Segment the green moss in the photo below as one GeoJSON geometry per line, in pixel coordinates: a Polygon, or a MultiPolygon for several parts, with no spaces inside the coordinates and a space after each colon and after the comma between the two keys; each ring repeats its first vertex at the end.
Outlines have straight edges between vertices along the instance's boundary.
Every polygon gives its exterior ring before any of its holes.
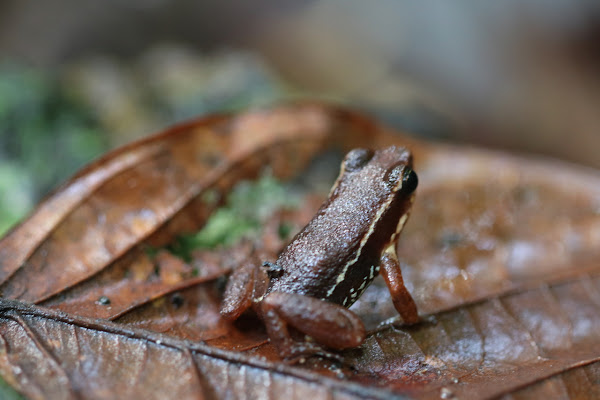
{"type": "MultiPolygon", "coordinates": [[[[228,197],[226,205],[213,213],[203,228],[197,233],[178,237],[167,249],[186,260],[190,259],[192,251],[196,249],[213,249],[220,246],[227,247],[232,246],[243,238],[252,237],[260,234],[263,225],[273,212],[279,209],[289,209],[297,207],[301,197],[289,189],[270,174],[263,174],[256,182],[244,181],[235,186],[228,197]]],[[[290,227],[283,226],[279,228],[289,231],[290,227]]]]}
{"type": "MultiPolygon", "coordinates": [[[[233,110],[271,103],[285,95],[283,86],[261,61],[253,55],[239,52],[227,52],[206,57],[192,50],[175,46],[158,46],[131,63],[125,63],[107,56],[93,57],[65,66],[56,72],[28,67],[19,62],[0,61],[0,208],[0,234],[26,214],[41,198],[85,164],[108,149],[159,127],[215,111],[233,110]],[[27,201],[13,201],[26,193],[27,201]]],[[[204,199],[209,202],[219,199],[208,192],[204,199]]]]}
{"type": "Polygon", "coordinates": [[[108,147],[92,117],[91,111],[81,106],[69,96],[56,77],[21,65],[0,64],[0,156],[0,234],[28,211],[37,200],[87,162],[102,153],[108,147]]]}
{"type": "Polygon", "coordinates": [[[0,235],[18,221],[33,205],[32,196],[32,188],[31,179],[27,172],[18,167],[18,164],[9,162],[0,162],[0,235]]]}

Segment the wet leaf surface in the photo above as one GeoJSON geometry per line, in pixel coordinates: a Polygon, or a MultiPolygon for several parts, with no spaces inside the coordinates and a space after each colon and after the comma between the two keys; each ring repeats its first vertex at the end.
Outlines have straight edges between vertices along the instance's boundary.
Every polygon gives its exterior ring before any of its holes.
{"type": "Polygon", "coordinates": [[[600,173],[556,162],[527,159],[487,151],[422,143],[382,128],[369,119],[352,112],[321,105],[298,105],[197,120],[118,150],[90,165],[43,202],[28,220],[8,234],[0,243],[0,373],[6,382],[30,398],[308,398],[389,398],[393,396],[417,398],[541,398],[557,395],[566,398],[595,398],[600,390],[600,263],[600,173]],[[408,145],[414,152],[420,183],[414,208],[398,248],[407,285],[417,303],[424,322],[408,328],[399,321],[383,282],[378,279],[352,308],[371,330],[363,346],[343,352],[344,365],[315,357],[295,366],[282,363],[255,316],[245,315],[233,324],[221,319],[218,312],[227,272],[252,259],[273,259],[285,241],[281,236],[282,225],[290,235],[311,217],[324,193],[310,193],[325,172],[338,167],[313,162],[323,154],[340,154],[356,146],[381,147],[392,143],[408,145]],[[266,168],[281,179],[304,182],[305,197],[297,211],[275,211],[264,224],[263,233],[226,249],[196,251],[185,261],[162,248],[176,242],[178,236],[200,230],[238,182],[259,176],[266,168]]]}

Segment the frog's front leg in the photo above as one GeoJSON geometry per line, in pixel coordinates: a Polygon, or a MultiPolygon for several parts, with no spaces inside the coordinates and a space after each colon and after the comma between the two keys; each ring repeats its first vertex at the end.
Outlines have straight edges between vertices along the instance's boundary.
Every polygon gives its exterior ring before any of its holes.
{"type": "Polygon", "coordinates": [[[381,273],[390,292],[394,306],[403,319],[406,324],[413,324],[419,321],[418,311],[415,303],[411,295],[404,284],[402,274],[394,245],[390,245],[384,252],[381,257],[381,273]]]}
{"type": "Polygon", "coordinates": [[[365,340],[366,334],[362,321],[352,312],[338,304],[299,294],[279,292],[272,292],[265,297],[261,303],[261,310],[270,340],[273,344],[285,358],[293,358],[301,356],[317,354],[331,356],[318,346],[310,342],[298,343],[292,339],[288,330],[288,325],[309,336],[319,343],[327,347],[339,350],[358,346],[365,340]]]}
{"type": "Polygon", "coordinates": [[[253,300],[262,296],[265,292],[268,285],[268,276],[264,268],[261,267],[259,263],[255,261],[250,261],[233,271],[227,283],[220,311],[221,315],[226,319],[232,321],[236,320],[241,314],[253,305],[253,300]]]}

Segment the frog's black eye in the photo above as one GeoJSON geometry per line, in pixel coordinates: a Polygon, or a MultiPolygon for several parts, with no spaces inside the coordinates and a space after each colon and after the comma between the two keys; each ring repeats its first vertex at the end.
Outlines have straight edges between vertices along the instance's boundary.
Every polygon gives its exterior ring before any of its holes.
{"type": "Polygon", "coordinates": [[[410,168],[406,168],[404,172],[403,179],[403,184],[402,188],[404,192],[411,193],[415,191],[418,185],[418,177],[416,173],[411,169],[410,168]]]}
{"type": "Polygon", "coordinates": [[[365,166],[373,156],[373,151],[366,149],[358,148],[350,151],[345,157],[343,163],[345,171],[350,172],[355,171],[365,166]]]}

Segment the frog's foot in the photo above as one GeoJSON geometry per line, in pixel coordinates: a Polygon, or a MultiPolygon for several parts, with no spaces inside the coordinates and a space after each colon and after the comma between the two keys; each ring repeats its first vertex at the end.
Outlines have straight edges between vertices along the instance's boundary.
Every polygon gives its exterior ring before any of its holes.
{"type": "Polygon", "coordinates": [[[320,346],[314,343],[308,342],[297,342],[293,344],[290,344],[283,350],[280,353],[286,363],[289,364],[304,363],[308,357],[319,357],[328,359],[336,362],[340,364],[344,364],[344,359],[341,355],[326,351],[320,346]]]}

